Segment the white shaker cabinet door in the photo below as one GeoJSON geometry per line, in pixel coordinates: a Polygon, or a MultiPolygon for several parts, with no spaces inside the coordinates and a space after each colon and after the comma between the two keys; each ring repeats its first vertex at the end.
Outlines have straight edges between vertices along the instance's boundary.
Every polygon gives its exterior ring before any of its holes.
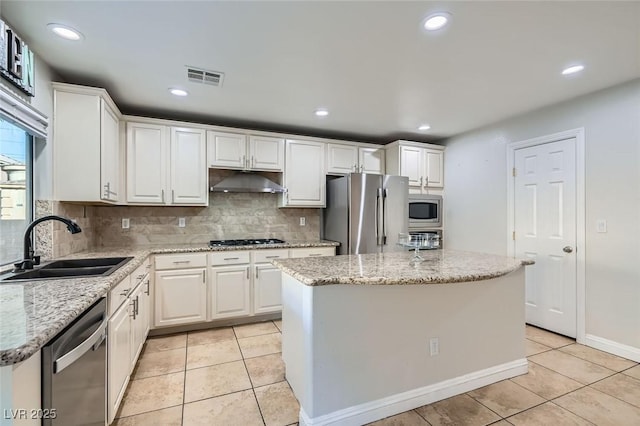
{"type": "Polygon", "coordinates": [[[424,162],[424,150],[421,148],[410,146],[400,146],[400,175],[408,177],[410,187],[422,187],[425,177],[423,160],[424,162]]]}
{"type": "Polygon", "coordinates": [[[338,144],[327,144],[327,173],[336,174],[344,174],[355,173],[360,171],[358,164],[358,148],[354,146],[338,144]]]}
{"type": "Polygon", "coordinates": [[[325,155],[326,143],[300,140],[286,140],[286,169],[284,175],[284,185],[287,191],[282,198],[281,207],[325,207],[325,155]]]}
{"type": "Polygon", "coordinates": [[[242,134],[207,131],[206,133],[208,156],[208,167],[214,168],[233,169],[245,169],[247,165],[246,136],[242,134]]]}
{"type": "Polygon", "coordinates": [[[108,105],[103,98],[101,101],[101,142],[100,146],[101,156],[101,198],[108,201],[116,202],[119,200],[120,166],[120,159],[119,155],[120,151],[119,125],[120,121],[117,115],[108,105]]]}
{"type": "Polygon", "coordinates": [[[216,267],[211,268],[210,307],[210,314],[209,319],[216,319],[251,315],[250,290],[250,266],[248,265],[240,265],[216,267]]]}
{"type": "Polygon", "coordinates": [[[364,173],[385,174],[385,150],[382,148],[361,148],[358,149],[359,159],[359,170],[364,173]]]}
{"type": "Polygon", "coordinates": [[[203,205],[208,205],[208,178],[206,162],[206,143],[204,130],[178,127],[172,127],[170,140],[171,166],[170,180],[171,184],[170,204],[203,205]]]}
{"type": "Polygon", "coordinates": [[[107,361],[108,383],[108,424],[112,422],[116,414],[120,402],[124,394],[131,369],[131,321],[130,316],[131,308],[127,300],[111,317],[108,322],[108,350],[107,361]]]}
{"type": "Polygon", "coordinates": [[[284,139],[280,138],[250,135],[249,140],[249,154],[248,159],[249,169],[258,170],[273,171],[282,172],[284,167],[284,139]]]}
{"type": "Polygon", "coordinates": [[[425,149],[426,179],[424,183],[424,187],[443,187],[443,159],[444,153],[443,151],[435,150],[425,149]]]}
{"type": "Polygon", "coordinates": [[[207,292],[204,267],[195,269],[173,270],[155,272],[154,325],[158,327],[202,322],[206,321],[206,296],[207,292]]]}
{"type": "Polygon", "coordinates": [[[127,128],[127,201],[131,203],[160,204],[167,203],[168,171],[169,155],[167,133],[167,128],[163,126],[129,122],[127,128]]]}
{"type": "Polygon", "coordinates": [[[277,268],[269,264],[255,266],[254,287],[254,313],[257,314],[261,313],[278,312],[282,310],[282,277],[281,271],[277,268]]]}

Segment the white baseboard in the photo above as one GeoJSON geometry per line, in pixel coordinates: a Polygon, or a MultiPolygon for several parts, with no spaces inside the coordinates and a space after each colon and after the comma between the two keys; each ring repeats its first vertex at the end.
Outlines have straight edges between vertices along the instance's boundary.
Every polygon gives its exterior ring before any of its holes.
{"type": "Polygon", "coordinates": [[[324,425],[347,426],[357,426],[397,414],[469,391],[506,379],[527,373],[528,367],[526,358],[521,359],[478,371],[430,385],[354,406],[313,418],[309,417],[301,407],[299,419],[301,426],[315,426],[324,425]]]}
{"type": "Polygon", "coordinates": [[[632,360],[636,362],[640,362],[640,348],[630,346],[589,334],[585,335],[585,345],[622,357],[632,360]]]}

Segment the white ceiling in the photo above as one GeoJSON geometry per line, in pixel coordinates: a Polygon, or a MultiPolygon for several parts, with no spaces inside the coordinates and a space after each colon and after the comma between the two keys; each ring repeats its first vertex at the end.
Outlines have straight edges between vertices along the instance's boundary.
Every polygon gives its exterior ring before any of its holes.
{"type": "Polygon", "coordinates": [[[20,33],[28,44],[68,82],[104,86],[124,112],[207,121],[216,124],[225,124],[385,142],[401,137],[427,141],[458,134],[514,115],[640,77],[640,2],[396,2],[332,2],[96,1],[1,1],[1,15],[20,33]],[[186,65],[225,72],[224,87],[218,88],[186,82],[186,65]],[[420,22],[434,11],[447,11],[453,15],[451,25],[438,33],[426,33],[420,22]],[[45,26],[51,22],[66,24],[80,30],[86,38],[79,43],[56,38],[45,26]],[[563,67],[579,62],[587,66],[583,74],[567,78],[560,74],[563,67]],[[190,91],[188,98],[176,98],[166,90],[178,86],[190,91]],[[326,107],[331,115],[321,120],[312,114],[317,107],[326,107]],[[433,128],[425,133],[416,130],[421,123],[429,123],[433,128]]]}

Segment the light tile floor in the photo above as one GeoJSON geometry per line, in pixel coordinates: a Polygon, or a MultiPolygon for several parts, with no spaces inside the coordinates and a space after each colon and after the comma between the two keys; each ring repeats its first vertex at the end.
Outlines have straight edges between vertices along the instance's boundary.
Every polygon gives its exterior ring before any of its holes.
{"type": "MultiPolygon", "coordinates": [[[[274,321],[202,331],[149,339],[135,369],[114,425],[192,425],[227,426],[242,425],[283,426],[297,424],[299,406],[284,376],[284,366],[281,359],[281,322],[274,321]]],[[[529,365],[529,373],[372,423],[376,426],[497,425],[610,425],[614,426],[640,425],[640,364],[578,344],[571,339],[533,327],[526,326],[526,348],[529,365]]]]}

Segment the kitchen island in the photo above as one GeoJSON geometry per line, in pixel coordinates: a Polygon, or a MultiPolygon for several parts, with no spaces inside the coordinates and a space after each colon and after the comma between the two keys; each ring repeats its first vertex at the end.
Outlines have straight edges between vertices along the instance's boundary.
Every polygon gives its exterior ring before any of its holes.
{"type": "Polygon", "coordinates": [[[281,260],[272,262],[283,272],[283,307],[282,354],[286,369],[286,376],[300,404],[300,425],[359,425],[392,415],[527,372],[525,349],[524,266],[534,262],[486,254],[445,250],[421,252],[424,262],[411,264],[412,253],[408,252],[281,260]]]}

